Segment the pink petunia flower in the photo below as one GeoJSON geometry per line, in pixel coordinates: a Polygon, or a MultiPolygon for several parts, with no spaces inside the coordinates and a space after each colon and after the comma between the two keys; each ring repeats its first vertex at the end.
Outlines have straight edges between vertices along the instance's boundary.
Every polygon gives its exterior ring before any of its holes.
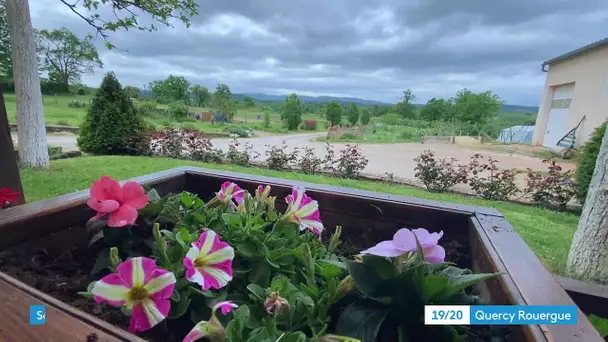
{"type": "Polygon", "coordinates": [[[375,246],[361,252],[361,254],[370,254],[385,257],[397,257],[410,252],[415,251],[417,247],[416,238],[423,249],[424,258],[431,263],[439,263],[445,261],[445,251],[443,247],[438,245],[439,239],[443,236],[443,232],[437,233],[429,233],[426,229],[422,228],[410,230],[406,228],[402,228],[395,233],[392,240],[380,242],[375,246]]]}
{"type": "Polygon", "coordinates": [[[225,337],[223,327],[216,316],[216,312],[219,308],[224,316],[226,315],[239,306],[229,301],[224,301],[216,304],[212,309],[212,314],[209,321],[201,321],[195,325],[195,326],[182,341],[185,342],[192,342],[202,338],[206,337],[213,341],[217,339],[223,341],[225,337]]]}
{"type": "Polygon", "coordinates": [[[192,243],[192,246],[183,260],[183,263],[186,268],[186,279],[192,282],[199,284],[203,290],[207,290],[211,288],[219,289],[225,286],[232,278],[232,261],[234,257],[234,250],[228,243],[220,241],[219,237],[213,230],[208,230],[201,233],[199,240],[192,243]]]}
{"type": "Polygon", "coordinates": [[[149,200],[142,186],[134,182],[130,181],[121,186],[119,182],[107,176],[103,176],[92,184],[90,191],[91,198],[87,201],[88,206],[97,212],[96,219],[108,214],[108,227],[122,227],[126,225],[134,224],[138,216],[138,209],[144,208],[148,204],[149,200]]]}
{"type": "Polygon", "coordinates": [[[244,199],[245,193],[237,184],[227,181],[221,185],[221,190],[218,192],[216,192],[217,197],[221,202],[225,204],[229,204],[233,207],[237,207],[231,200],[239,204],[243,203],[244,199]]]}
{"type": "Polygon", "coordinates": [[[135,257],[120,263],[117,267],[117,272],[106,276],[96,282],[91,291],[96,302],[100,303],[105,301],[110,305],[117,307],[125,306],[132,311],[131,321],[129,327],[130,332],[144,331],[150,329],[166,318],[170,309],[170,298],[173,292],[176,281],[174,274],[166,270],[157,268],[155,261],[145,257],[135,257]]]}
{"type": "Polygon", "coordinates": [[[19,192],[14,192],[9,189],[9,188],[4,188],[0,189],[0,208],[4,209],[10,207],[8,206],[15,203],[20,194],[19,192]]]}
{"type": "Polygon", "coordinates": [[[266,185],[266,186],[259,185],[256,190],[255,193],[255,197],[261,201],[263,202],[264,201],[269,197],[271,189],[270,185],[266,185]]]}
{"type": "Polygon", "coordinates": [[[292,222],[299,224],[301,230],[310,229],[314,234],[319,234],[325,229],[320,218],[320,214],[317,201],[313,200],[305,194],[305,190],[300,188],[292,188],[292,194],[288,195],[285,199],[288,204],[288,208],[284,215],[285,221],[292,222]]]}

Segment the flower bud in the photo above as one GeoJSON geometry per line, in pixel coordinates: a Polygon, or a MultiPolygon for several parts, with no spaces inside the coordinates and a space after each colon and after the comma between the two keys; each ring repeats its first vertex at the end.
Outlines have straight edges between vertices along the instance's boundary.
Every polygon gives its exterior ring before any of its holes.
{"type": "Polygon", "coordinates": [[[255,192],[255,196],[258,200],[262,201],[266,200],[269,196],[271,189],[272,188],[268,185],[267,185],[264,187],[260,186],[258,186],[255,192]]]}
{"type": "Polygon", "coordinates": [[[110,262],[113,268],[116,269],[117,266],[122,263],[122,261],[119,255],[119,253],[118,248],[114,247],[113,246],[110,250],[110,262]]]}
{"type": "Polygon", "coordinates": [[[265,201],[268,206],[268,207],[270,210],[274,210],[275,208],[275,206],[276,196],[270,196],[266,198],[265,201]]]}
{"type": "Polygon", "coordinates": [[[351,292],[356,288],[356,282],[352,276],[348,275],[347,277],[342,280],[339,284],[338,289],[338,294],[339,298],[342,298],[351,292]]]}
{"type": "Polygon", "coordinates": [[[288,311],[290,308],[288,301],[280,296],[278,292],[272,292],[269,297],[265,300],[264,305],[265,311],[270,315],[275,317],[279,315],[284,312],[288,311]]]}

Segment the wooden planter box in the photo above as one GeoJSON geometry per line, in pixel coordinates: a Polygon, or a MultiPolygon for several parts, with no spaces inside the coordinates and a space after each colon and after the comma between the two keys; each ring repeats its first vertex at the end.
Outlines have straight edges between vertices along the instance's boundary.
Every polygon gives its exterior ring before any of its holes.
{"type": "MultiPolygon", "coordinates": [[[[575,305],[572,300],[502,215],[494,209],[459,205],[322,185],[305,184],[287,180],[190,167],[182,167],[135,178],[140,184],[154,187],[160,194],[185,190],[198,194],[205,200],[210,199],[224,181],[231,180],[253,193],[258,184],[271,184],[273,195],[278,196],[277,205],[295,184],[304,185],[309,195],[319,202],[322,219],[327,228],[343,225],[343,238],[356,244],[366,246],[391,237],[397,229],[423,227],[433,231],[443,230],[445,241],[458,240],[466,250],[473,270],[481,272],[504,272],[477,290],[493,304],[536,305],[575,305]]],[[[25,342],[36,341],[86,341],[89,334],[95,333],[100,341],[137,341],[141,339],[90,315],[57,300],[0,272],[0,303],[8,303],[0,306],[0,340],[25,342]],[[46,325],[29,326],[29,307],[33,304],[46,304],[46,325]]],[[[81,225],[95,214],[85,205],[89,195],[86,190],[9,209],[0,213],[0,250],[18,248],[22,250],[59,249],[87,242],[85,231],[69,230],[71,226],[81,225]]],[[[585,341],[603,341],[584,315],[580,311],[578,325],[511,326],[512,341],[557,341],[562,342],[585,341]]]]}

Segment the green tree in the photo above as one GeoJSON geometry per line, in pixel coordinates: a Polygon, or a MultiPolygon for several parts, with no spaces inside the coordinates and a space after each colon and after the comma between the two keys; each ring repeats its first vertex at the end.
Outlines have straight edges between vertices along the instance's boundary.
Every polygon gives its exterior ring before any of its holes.
{"type": "Polygon", "coordinates": [[[338,102],[334,100],[327,105],[326,112],[326,117],[327,121],[331,123],[331,125],[341,125],[342,109],[338,102]]]}
{"type": "Polygon", "coordinates": [[[92,42],[92,36],[88,35],[82,40],[63,26],[60,30],[42,30],[38,32],[38,52],[41,58],[42,64],[42,70],[47,72],[50,80],[54,82],[66,85],[81,81],[80,80],[81,75],[93,73],[95,68],[102,68],[103,64],[100,59],[98,52],[92,42]]]}
{"type": "Polygon", "coordinates": [[[475,93],[467,89],[459,91],[453,101],[453,113],[455,119],[467,123],[480,127],[484,125],[492,118],[498,115],[502,104],[501,100],[497,95],[490,91],[488,91],[481,93],[475,93]]]}
{"type": "Polygon", "coordinates": [[[129,97],[138,99],[140,97],[141,93],[139,88],[132,86],[126,86],[125,85],[124,90],[129,97]]]}
{"type": "Polygon", "coordinates": [[[582,204],[585,202],[589,188],[590,183],[594,172],[598,155],[599,154],[602,142],[606,129],[607,123],[605,122],[595,129],[589,139],[582,148],[582,154],[578,161],[576,177],[578,188],[578,193],[577,197],[582,204]]]}
{"type": "Polygon", "coordinates": [[[12,83],[13,75],[12,57],[10,35],[8,24],[6,9],[6,0],[0,0],[0,83],[12,83]]]}
{"type": "Polygon", "coordinates": [[[281,117],[282,120],[285,124],[288,130],[297,130],[302,121],[302,104],[300,100],[296,94],[292,92],[286,99],[284,105],[283,111],[281,117]]]}
{"type": "Polygon", "coordinates": [[[243,100],[244,103],[246,107],[253,107],[255,106],[255,102],[253,98],[249,96],[245,96],[243,100]]]}
{"type": "Polygon", "coordinates": [[[108,73],[104,78],[100,87],[94,97],[81,126],[77,141],[81,150],[88,153],[101,154],[135,154],[146,138],[146,127],[143,120],[119,82],[113,73],[108,73]]]}
{"type": "Polygon", "coordinates": [[[263,126],[266,128],[270,128],[271,126],[271,117],[269,112],[265,111],[264,113],[263,122],[263,126]]]}
{"type": "Polygon", "coordinates": [[[360,121],[362,125],[367,125],[370,121],[370,110],[369,110],[365,108],[361,111],[360,121]]]}
{"type": "Polygon", "coordinates": [[[411,89],[407,89],[403,91],[403,96],[400,102],[397,103],[396,108],[396,112],[403,118],[407,118],[411,119],[415,118],[417,114],[416,112],[416,108],[413,102],[416,98],[411,89]]]}
{"type": "Polygon", "coordinates": [[[168,79],[154,81],[150,83],[149,87],[153,98],[160,103],[168,103],[178,101],[188,102],[188,91],[190,87],[190,83],[182,76],[169,75],[168,79]]]}
{"type": "Polygon", "coordinates": [[[211,99],[211,95],[209,92],[208,88],[203,86],[198,85],[195,85],[191,86],[190,91],[192,96],[191,96],[195,105],[201,107],[205,107],[209,104],[211,99]]]}
{"type": "Polygon", "coordinates": [[[232,94],[228,85],[224,84],[218,84],[215,92],[213,96],[213,101],[212,106],[215,111],[225,115],[231,120],[232,120],[236,113],[236,106],[232,98],[232,94]]]}
{"type": "Polygon", "coordinates": [[[347,118],[349,122],[351,125],[355,125],[358,123],[360,114],[357,105],[353,103],[351,103],[348,108],[347,111],[347,118]]]}
{"type": "Polygon", "coordinates": [[[452,105],[451,101],[440,98],[431,98],[424,107],[420,108],[420,118],[426,120],[430,121],[443,120],[447,120],[452,118],[452,105]]]}

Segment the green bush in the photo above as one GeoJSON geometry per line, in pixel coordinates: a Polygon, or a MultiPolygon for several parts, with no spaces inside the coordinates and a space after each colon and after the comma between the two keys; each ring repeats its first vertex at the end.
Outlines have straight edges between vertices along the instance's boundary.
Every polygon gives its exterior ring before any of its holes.
{"type": "Polygon", "coordinates": [[[68,103],[68,107],[71,108],[87,108],[87,104],[84,102],[76,100],[72,100],[72,101],[68,103]]]}
{"type": "Polygon", "coordinates": [[[263,122],[263,127],[266,128],[270,128],[271,126],[271,119],[269,111],[264,113],[263,122]]]}
{"type": "Polygon", "coordinates": [[[77,141],[80,148],[83,152],[98,154],[136,154],[146,143],[146,125],[131,101],[124,91],[113,73],[108,73],[104,78],[100,87],[94,97],[91,105],[87,112],[83,123],[80,129],[80,134],[77,141]]]}
{"type": "Polygon", "coordinates": [[[143,101],[138,103],[137,107],[141,115],[150,115],[157,111],[157,105],[155,102],[147,101],[143,101]]]}
{"type": "Polygon", "coordinates": [[[586,198],[590,183],[593,176],[597,158],[606,129],[607,122],[595,129],[591,137],[583,147],[581,157],[579,158],[576,175],[578,187],[578,199],[583,205],[586,198]]]}
{"type": "Polygon", "coordinates": [[[169,111],[171,116],[175,118],[187,118],[188,116],[189,107],[183,102],[181,101],[175,101],[169,104],[169,111]]]}
{"type": "Polygon", "coordinates": [[[66,120],[58,120],[57,123],[57,125],[64,126],[70,126],[69,122],[66,120]]]}

